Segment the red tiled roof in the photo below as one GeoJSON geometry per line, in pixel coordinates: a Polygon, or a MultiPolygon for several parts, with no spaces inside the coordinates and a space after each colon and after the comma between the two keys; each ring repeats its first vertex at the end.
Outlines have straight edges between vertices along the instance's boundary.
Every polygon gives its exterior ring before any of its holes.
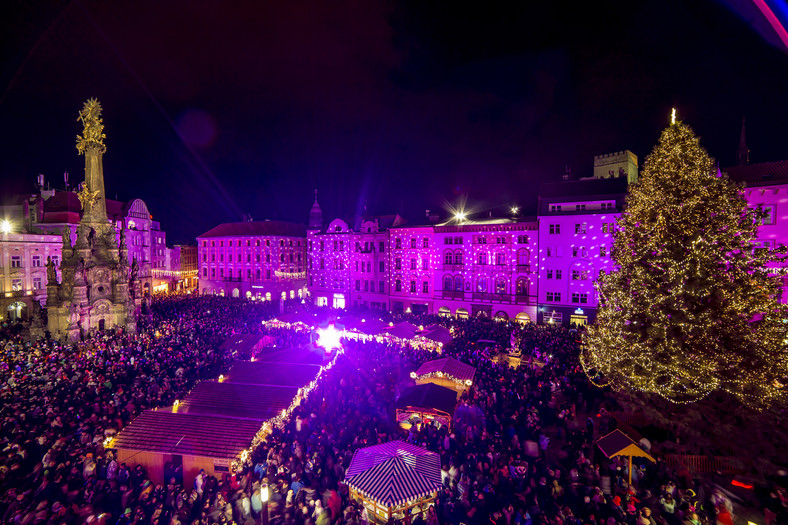
{"type": "Polygon", "coordinates": [[[730,167],[723,170],[732,180],[744,183],[749,186],[758,185],[767,185],[776,181],[784,181],[788,180],[788,160],[730,167]]]}
{"type": "Polygon", "coordinates": [[[161,411],[150,410],[142,413],[117,435],[112,448],[155,452],[167,454],[176,454],[231,459],[236,457],[249,446],[261,426],[259,421],[202,415],[174,413],[165,410],[161,411]]]}
{"type": "Polygon", "coordinates": [[[217,237],[242,237],[265,236],[306,237],[306,225],[281,221],[261,221],[259,222],[249,222],[227,223],[221,224],[206,232],[196,238],[217,237]]]}

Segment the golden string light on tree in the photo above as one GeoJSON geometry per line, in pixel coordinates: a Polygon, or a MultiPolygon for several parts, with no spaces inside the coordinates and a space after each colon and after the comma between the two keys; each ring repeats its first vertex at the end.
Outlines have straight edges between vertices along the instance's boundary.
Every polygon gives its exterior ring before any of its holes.
{"type": "Polygon", "coordinates": [[[619,220],[612,256],[617,266],[613,272],[601,274],[597,284],[601,302],[596,324],[589,329],[580,362],[595,384],[654,393],[676,403],[696,402],[716,390],[725,390],[749,406],[760,409],[785,398],[788,373],[788,309],[777,300],[780,290],[779,265],[786,259],[784,246],[774,250],[759,248],[755,242],[758,224],[765,216],[763,210],[749,209],[740,188],[722,175],[689,127],[673,117],[646,161],[639,183],[630,189],[626,211],[619,220]]]}

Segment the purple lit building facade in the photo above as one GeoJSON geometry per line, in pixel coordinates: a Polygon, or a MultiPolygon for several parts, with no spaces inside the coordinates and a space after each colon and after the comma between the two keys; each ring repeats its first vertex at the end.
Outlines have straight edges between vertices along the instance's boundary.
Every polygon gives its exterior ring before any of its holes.
{"type": "Polygon", "coordinates": [[[306,291],[306,229],[303,225],[277,221],[224,223],[197,237],[199,264],[199,290],[201,294],[216,294],[265,300],[302,299],[306,291]]]}
{"type": "Polygon", "coordinates": [[[518,221],[511,219],[490,219],[478,221],[450,222],[434,227],[435,256],[434,303],[434,312],[461,317],[483,315],[493,317],[531,321],[536,320],[538,223],[534,221],[518,221]]]}

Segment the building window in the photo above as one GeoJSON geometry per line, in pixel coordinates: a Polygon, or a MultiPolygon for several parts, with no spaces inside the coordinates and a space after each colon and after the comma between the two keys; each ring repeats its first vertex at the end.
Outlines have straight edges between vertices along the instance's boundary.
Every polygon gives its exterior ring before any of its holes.
{"type": "Polygon", "coordinates": [[[396,239],[395,237],[395,249],[401,249],[402,247],[401,238],[397,237],[396,239]]]}
{"type": "Polygon", "coordinates": [[[381,272],[381,273],[385,272],[385,262],[383,261],[379,261],[379,272],[381,272]]]}
{"type": "Polygon", "coordinates": [[[256,279],[260,279],[261,277],[261,271],[258,267],[258,269],[256,269],[256,279]]]}
{"type": "Polygon", "coordinates": [[[384,293],[385,291],[385,286],[384,281],[379,281],[378,289],[380,293],[384,293]]]}
{"type": "Polygon", "coordinates": [[[413,249],[415,249],[417,244],[417,242],[416,238],[411,238],[410,241],[410,247],[413,249]]]}
{"type": "Polygon", "coordinates": [[[410,293],[416,293],[416,282],[415,280],[411,280],[410,283],[410,293]]]}
{"type": "Polygon", "coordinates": [[[355,283],[355,287],[356,291],[360,291],[361,287],[361,283],[360,280],[356,280],[355,283]]]}
{"type": "Polygon", "coordinates": [[[587,223],[577,223],[579,224],[575,224],[575,234],[586,234],[587,227],[587,223]]]}
{"type": "Polygon", "coordinates": [[[506,263],[506,258],[504,253],[500,252],[496,253],[496,265],[505,265],[506,263]]]}
{"type": "Polygon", "coordinates": [[[268,269],[266,271],[266,279],[271,279],[271,271],[272,270],[268,269]]]}
{"type": "Polygon", "coordinates": [[[429,248],[429,239],[425,237],[424,239],[423,237],[423,248],[425,249],[429,248]]]}
{"type": "Polygon", "coordinates": [[[601,257],[605,257],[607,256],[607,252],[606,247],[605,245],[600,245],[599,250],[599,256],[601,257]]]}
{"type": "Polygon", "coordinates": [[[395,261],[395,270],[400,270],[402,269],[401,262],[401,258],[396,258],[395,261]]]}
{"type": "Polygon", "coordinates": [[[485,252],[481,252],[478,254],[477,263],[480,265],[487,265],[488,259],[487,253],[485,252]]]}
{"type": "Polygon", "coordinates": [[[561,296],[560,292],[547,292],[546,299],[547,302],[560,302],[561,298],[561,296]]]}
{"type": "Polygon", "coordinates": [[[547,269],[546,272],[546,278],[549,279],[553,279],[553,270],[551,269],[547,269]]]}
{"type": "Polygon", "coordinates": [[[586,209],[586,205],[584,204],[578,204],[576,205],[575,206],[575,211],[583,211],[586,209]]]}
{"type": "Polygon", "coordinates": [[[560,224],[550,224],[549,227],[549,234],[560,234],[560,224]]]}
{"type": "Polygon", "coordinates": [[[207,268],[203,268],[203,277],[206,277],[207,279],[207,268]]]}
{"type": "Polygon", "coordinates": [[[428,270],[429,268],[429,259],[427,258],[423,258],[422,261],[422,269],[424,270],[428,270]]]}
{"type": "Polygon", "coordinates": [[[59,256],[55,255],[54,255],[50,257],[53,264],[54,264],[56,268],[59,266],[59,256]]]}
{"type": "Polygon", "coordinates": [[[463,244],[463,238],[461,237],[454,237],[454,244],[463,244]]]}
{"type": "Polygon", "coordinates": [[[33,289],[36,290],[41,290],[42,288],[42,278],[40,277],[34,277],[33,280],[33,289]]]}
{"type": "Polygon", "coordinates": [[[385,242],[383,241],[379,241],[379,252],[381,253],[385,253],[385,242]]]}
{"type": "Polygon", "coordinates": [[[552,247],[548,247],[545,247],[545,256],[548,257],[553,257],[553,251],[552,247]]]}
{"type": "Polygon", "coordinates": [[[555,271],[555,279],[559,280],[562,279],[562,270],[558,269],[556,270],[555,271]]]}
{"type": "Polygon", "coordinates": [[[562,210],[562,206],[560,205],[550,205],[550,212],[561,212],[562,210]]]}
{"type": "Polygon", "coordinates": [[[15,255],[16,256],[11,256],[11,268],[21,268],[22,266],[22,260],[21,256],[15,255]]]}
{"type": "Polygon", "coordinates": [[[32,266],[35,267],[41,267],[41,256],[39,255],[33,255],[32,258],[32,266]]]}
{"type": "Polygon", "coordinates": [[[450,245],[451,243],[452,245],[452,238],[450,237],[445,237],[444,240],[444,244],[450,245]]]}
{"type": "Polygon", "coordinates": [[[217,269],[213,268],[211,270],[211,277],[214,278],[216,277],[216,270],[217,269]]]}
{"type": "Polygon", "coordinates": [[[401,288],[402,284],[400,279],[396,279],[395,282],[395,291],[397,292],[401,292],[401,288]]]}
{"type": "Polygon", "coordinates": [[[588,294],[586,293],[580,293],[580,304],[587,304],[588,302],[588,294]]]}
{"type": "Polygon", "coordinates": [[[19,279],[12,279],[12,291],[22,291],[22,279],[17,278],[19,279]]]}
{"type": "Polygon", "coordinates": [[[417,262],[415,258],[411,258],[410,263],[410,269],[412,270],[416,270],[417,268],[417,262]]]}
{"type": "Polygon", "coordinates": [[[517,238],[517,243],[520,244],[528,244],[528,237],[524,235],[519,235],[517,238]]]}
{"type": "Polygon", "coordinates": [[[429,292],[429,283],[426,281],[424,281],[423,284],[422,291],[424,294],[428,294],[429,292]]]}
{"type": "Polygon", "coordinates": [[[252,271],[253,270],[249,269],[247,271],[247,279],[251,280],[252,276],[252,271]]]}

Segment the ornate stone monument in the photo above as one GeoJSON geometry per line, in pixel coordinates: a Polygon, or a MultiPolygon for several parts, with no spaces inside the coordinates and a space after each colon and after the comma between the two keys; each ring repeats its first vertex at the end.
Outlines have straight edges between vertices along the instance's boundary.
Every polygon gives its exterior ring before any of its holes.
{"type": "Polygon", "coordinates": [[[81,335],[96,329],[123,328],[129,331],[135,331],[140,298],[131,291],[139,288],[138,283],[130,282],[125,241],[122,234],[118,242],[115,229],[107,217],[103,172],[103,155],[106,150],[104,129],[100,103],[95,99],[89,99],[84,105],[78,119],[83,125],[82,134],[77,136],[76,146],[79,153],[85,155],[85,178],[78,193],[83,212],[77,231],[76,244],[72,247],[68,225],[64,230],[61,269],[62,283],[57,283],[55,271],[48,271],[47,296],[48,329],[52,337],[72,341],[78,341],[81,335]]]}

